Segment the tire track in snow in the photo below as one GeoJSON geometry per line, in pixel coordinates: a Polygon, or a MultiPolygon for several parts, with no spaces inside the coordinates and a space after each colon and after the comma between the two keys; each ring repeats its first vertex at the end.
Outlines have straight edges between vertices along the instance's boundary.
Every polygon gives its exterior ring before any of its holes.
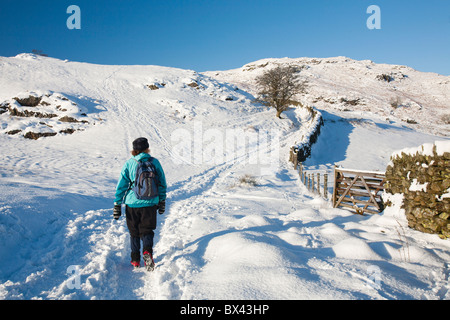
{"type": "Polygon", "coordinates": [[[117,109],[117,118],[114,120],[119,123],[132,124],[134,126],[124,126],[126,137],[124,144],[126,150],[129,150],[132,141],[138,137],[143,136],[148,136],[152,142],[156,142],[158,146],[165,150],[170,157],[174,156],[169,142],[164,137],[162,132],[148,114],[148,110],[145,110],[145,106],[149,103],[143,98],[138,105],[131,107],[128,102],[120,98],[121,97],[129,95],[135,88],[129,85],[125,82],[121,82],[116,85],[111,85],[108,83],[119,80],[112,78],[119,70],[115,73],[110,75],[104,82],[104,88],[111,93],[112,91],[114,99],[113,104],[117,109]]]}

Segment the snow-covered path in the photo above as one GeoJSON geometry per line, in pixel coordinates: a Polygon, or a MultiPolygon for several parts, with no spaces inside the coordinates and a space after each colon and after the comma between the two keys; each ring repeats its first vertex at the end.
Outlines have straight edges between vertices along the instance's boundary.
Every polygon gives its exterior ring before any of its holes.
{"type": "Polygon", "coordinates": [[[328,203],[311,195],[297,183],[296,177],[284,169],[282,179],[265,177],[260,180],[260,186],[256,188],[241,187],[222,193],[213,190],[173,204],[160,222],[156,237],[155,256],[157,268],[152,274],[143,270],[133,271],[129,264],[129,250],[127,230],[123,218],[117,222],[112,220],[110,209],[88,210],[77,213],[58,231],[35,242],[33,255],[20,258],[25,261],[23,266],[8,275],[9,280],[2,284],[3,297],[9,299],[21,298],[70,299],[382,299],[448,299],[448,254],[444,243],[437,249],[432,236],[414,240],[410,231],[400,228],[394,217],[371,217],[370,221],[342,210],[329,208],[328,203]],[[71,266],[76,267],[80,286],[75,288],[76,282],[67,272],[71,266]],[[393,235],[400,230],[406,234],[405,240],[393,235]],[[407,250],[404,241],[410,242],[407,250]],[[369,279],[379,279],[372,284],[369,279]],[[305,194],[295,193],[297,189],[305,194]]]}

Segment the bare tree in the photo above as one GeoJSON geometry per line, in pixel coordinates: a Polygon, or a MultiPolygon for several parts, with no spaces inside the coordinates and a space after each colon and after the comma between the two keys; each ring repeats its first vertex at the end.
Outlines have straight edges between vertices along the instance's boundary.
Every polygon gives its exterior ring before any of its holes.
{"type": "Polygon", "coordinates": [[[281,119],[281,113],[286,110],[293,102],[291,99],[297,94],[305,92],[307,81],[305,80],[302,81],[298,79],[300,68],[289,66],[279,66],[267,71],[256,79],[256,83],[258,87],[258,96],[256,100],[264,105],[275,108],[277,112],[276,116],[281,119]]]}

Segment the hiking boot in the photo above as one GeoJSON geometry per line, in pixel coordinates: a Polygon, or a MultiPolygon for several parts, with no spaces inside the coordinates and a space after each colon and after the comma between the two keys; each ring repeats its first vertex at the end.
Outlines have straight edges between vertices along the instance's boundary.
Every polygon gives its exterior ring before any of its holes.
{"type": "Polygon", "coordinates": [[[145,266],[148,271],[153,271],[155,268],[155,264],[153,260],[152,253],[151,253],[147,251],[146,250],[143,254],[143,258],[145,263],[145,266]]]}
{"type": "Polygon", "coordinates": [[[131,261],[131,263],[135,269],[139,268],[140,266],[140,262],[138,261],[131,261]]]}

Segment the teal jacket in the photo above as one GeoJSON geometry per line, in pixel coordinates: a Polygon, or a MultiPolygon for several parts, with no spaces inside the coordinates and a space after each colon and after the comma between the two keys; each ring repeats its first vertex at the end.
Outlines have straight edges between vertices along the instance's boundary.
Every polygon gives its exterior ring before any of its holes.
{"type": "Polygon", "coordinates": [[[146,153],[140,153],[140,154],[129,159],[123,166],[119,180],[117,184],[114,204],[119,205],[123,203],[130,207],[136,208],[143,207],[147,207],[157,205],[161,201],[166,199],[166,192],[167,186],[164,172],[160,163],[156,158],[152,158],[152,162],[155,167],[158,177],[159,183],[158,187],[159,197],[149,200],[141,200],[137,199],[134,193],[131,189],[131,185],[134,181],[138,164],[135,160],[149,159],[151,156],[146,153]]]}

